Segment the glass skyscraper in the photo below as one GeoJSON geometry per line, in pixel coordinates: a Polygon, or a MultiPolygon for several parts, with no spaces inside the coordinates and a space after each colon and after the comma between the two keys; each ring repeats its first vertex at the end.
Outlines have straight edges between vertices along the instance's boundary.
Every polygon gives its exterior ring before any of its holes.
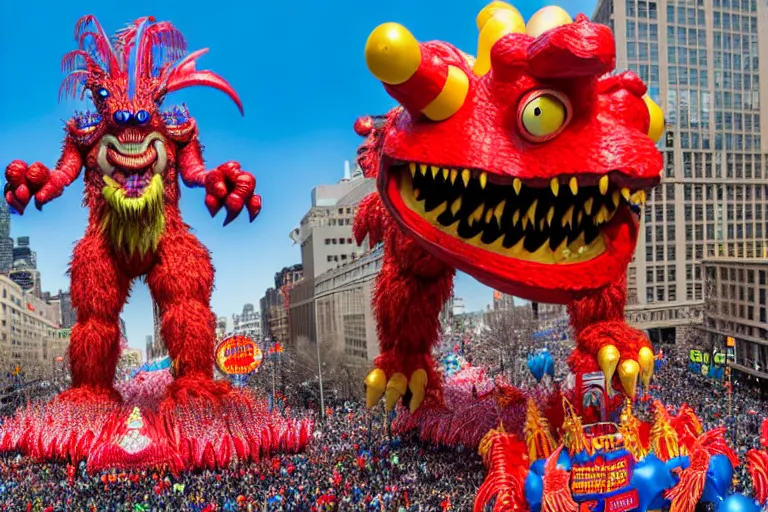
{"type": "Polygon", "coordinates": [[[650,194],[634,261],[629,273],[630,318],[638,327],[649,329],[654,337],[673,338],[678,327],[702,323],[705,288],[701,261],[713,258],[759,258],[768,256],[768,221],[766,203],[768,196],[768,137],[768,72],[768,4],[763,0],[600,0],[593,19],[612,27],[617,41],[617,70],[632,69],[648,84],[650,95],[663,107],[667,121],[667,133],[660,143],[665,163],[663,183],[650,194]]]}

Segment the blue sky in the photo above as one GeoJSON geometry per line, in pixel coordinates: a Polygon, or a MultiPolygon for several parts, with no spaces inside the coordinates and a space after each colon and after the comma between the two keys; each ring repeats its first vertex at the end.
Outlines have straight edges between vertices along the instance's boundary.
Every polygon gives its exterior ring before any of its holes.
{"type": "MultiPolygon", "coordinates": [[[[211,220],[203,203],[203,191],[184,189],[182,203],[185,219],[211,251],[217,271],[212,305],[216,314],[230,316],[248,302],[257,304],[278,269],[300,261],[300,253],[287,236],[309,207],[310,190],[315,184],[336,182],[342,175],[344,159],[351,159],[360,140],[351,129],[357,115],[383,113],[394,105],[366,68],[362,52],[369,32],[380,23],[394,20],[407,26],[419,40],[443,39],[474,55],[477,38],[475,16],[487,2],[476,0],[390,0],[385,2],[319,1],[298,0],[290,3],[220,0],[215,2],[187,1],[180,10],[170,2],[155,3],[151,10],[134,2],[104,2],[87,4],[41,0],[33,4],[2,1],[0,13],[0,68],[5,78],[0,83],[0,158],[2,167],[15,158],[55,165],[62,138],[62,123],[78,105],[57,102],[61,57],[76,46],[72,35],[77,18],[92,11],[110,34],[137,17],[149,15],[173,22],[187,37],[190,49],[211,48],[199,64],[226,77],[239,93],[246,109],[244,119],[223,94],[207,89],[188,90],[168,98],[166,104],[186,102],[199,125],[209,167],[234,159],[255,174],[264,206],[260,217],[251,225],[243,217],[222,229],[223,216],[211,220]]],[[[80,204],[83,183],[79,180],[41,213],[32,208],[22,217],[12,217],[12,236],[28,235],[37,254],[45,290],[69,288],[65,274],[73,245],[84,232],[86,214],[80,204]]],[[[148,289],[137,281],[124,313],[130,345],[143,349],[145,335],[153,332],[148,289]]],[[[491,299],[491,290],[460,274],[455,288],[470,310],[483,308],[491,299]]],[[[560,5],[570,12],[592,14],[593,0],[571,0],[560,5]]],[[[529,2],[518,6],[526,18],[547,2],[529,2]]]]}

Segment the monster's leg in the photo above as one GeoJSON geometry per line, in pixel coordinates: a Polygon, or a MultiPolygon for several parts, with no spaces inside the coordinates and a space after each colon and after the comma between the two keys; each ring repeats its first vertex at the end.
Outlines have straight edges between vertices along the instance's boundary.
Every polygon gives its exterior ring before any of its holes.
{"type": "Polygon", "coordinates": [[[440,378],[435,369],[431,353],[440,333],[439,315],[452,293],[455,271],[417,246],[415,242],[395,228],[385,243],[383,266],[377,278],[373,302],[374,311],[377,319],[381,353],[375,362],[376,369],[366,378],[368,407],[373,406],[382,396],[386,394],[386,407],[391,410],[402,396],[410,399],[411,410],[415,410],[422,402],[428,390],[438,402],[442,400],[440,378]]]}
{"type": "Polygon", "coordinates": [[[173,394],[182,390],[188,390],[201,395],[226,390],[223,385],[213,385],[213,355],[215,336],[215,317],[209,306],[213,285],[214,271],[208,250],[180,222],[178,226],[168,226],[159,243],[156,254],[157,260],[147,276],[147,282],[153,297],[159,307],[161,319],[161,334],[175,365],[176,381],[169,392],[173,394]]]}
{"type": "Polygon", "coordinates": [[[77,321],[71,332],[70,351],[70,360],[73,389],[85,388],[119,398],[114,389],[113,384],[120,348],[120,332],[119,315],[126,301],[130,287],[130,281],[116,261],[108,239],[98,228],[90,228],[78,243],[74,251],[70,268],[71,284],[71,300],[77,316],[77,321]]]}
{"type": "Polygon", "coordinates": [[[653,373],[654,355],[650,341],[645,333],[626,324],[624,307],[626,300],[626,275],[619,280],[593,295],[569,304],[568,309],[572,326],[575,334],[577,347],[569,358],[569,365],[574,373],[588,373],[602,370],[605,374],[608,385],[613,389],[623,389],[628,395],[633,396],[639,378],[646,387],[653,373]],[[617,373],[621,385],[613,379],[617,373]]]}

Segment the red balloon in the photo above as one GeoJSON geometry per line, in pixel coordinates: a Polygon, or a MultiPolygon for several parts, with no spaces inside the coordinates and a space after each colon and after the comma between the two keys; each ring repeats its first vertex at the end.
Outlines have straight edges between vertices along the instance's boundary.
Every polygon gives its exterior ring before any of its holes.
{"type": "Polygon", "coordinates": [[[372,117],[368,116],[364,116],[359,118],[355,121],[354,128],[355,132],[362,137],[366,137],[370,134],[374,127],[374,121],[372,117]]]}

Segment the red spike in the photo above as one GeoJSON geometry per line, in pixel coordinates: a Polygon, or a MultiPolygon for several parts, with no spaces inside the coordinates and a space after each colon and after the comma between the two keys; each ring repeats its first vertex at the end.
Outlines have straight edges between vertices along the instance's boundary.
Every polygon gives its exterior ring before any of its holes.
{"type": "Polygon", "coordinates": [[[227,81],[217,74],[207,70],[201,71],[197,71],[195,67],[195,60],[204,54],[207,53],[208,49],[203,49],[194,52],[187,56],[175,66],[167,71],[167,76],[165,79],[165,93],[170,93],[185,88],[195,86],[202,86],[211,87],[225,93],[234,101],[242,115],[244,115],[243,107],[238,95],[227,81]]]}

